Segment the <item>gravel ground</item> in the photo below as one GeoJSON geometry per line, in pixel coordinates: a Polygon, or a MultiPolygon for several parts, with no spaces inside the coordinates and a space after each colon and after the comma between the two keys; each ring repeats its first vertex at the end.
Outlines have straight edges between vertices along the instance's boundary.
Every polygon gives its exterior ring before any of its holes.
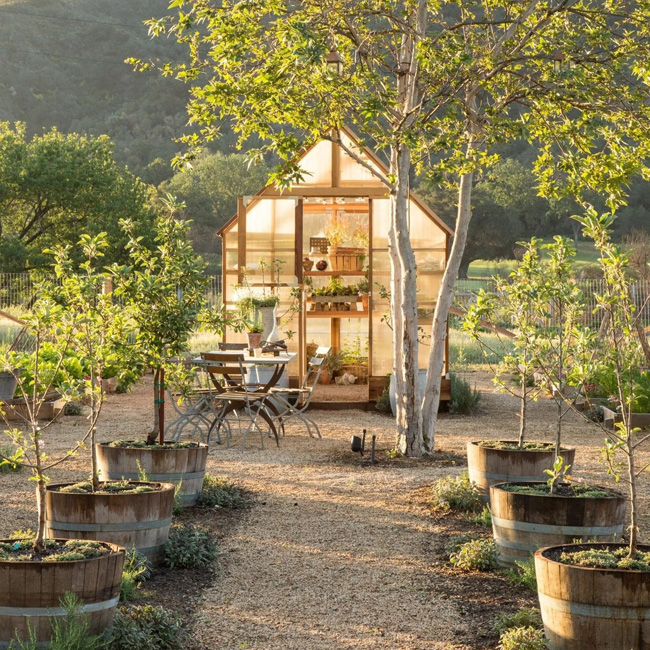
{"type": "MultiPolygon", "coordinates": [[[[212,446],[207,471],[237,481],[254,495],[251,509],[237,512],[187,510],[183,518],[208,525],[220,536],[220,555],[215,572],[161,572],[151,581],[148,599],[181,611],[192,633],[194,649],[306,650],[367,648],[392,650],[495,648],[497,641],[490,629],[495,614],[534,603],[534,597],[510,586],[502,576],[459,575],[447,567],[441,550],[448,535],[468,527],[460,517],[434,517],[428,508],[426,487],[439,476],[462,471],[466,441],[474,439],[509,439],[517,435],[517,403],[510,397],[494,393],[486,374],[476,373],[468,376],[484,393],[482,409],[475,417],[442,415],[435,446],[445,452],[430,460],[391,459],[388,453],[395,437],[391,419],[379,414],[354,411],[315,411],[324,439],[310,439],[299,426],[289,425],[278,449],[270,438],[260,450],[260,438],[250,437],[247,448],[212,446]],[[349,451],[349,437],[364,428],[377,437],[378,465],[349,451]]],[[[99,440],[142,438],[150,424],[150,376],[131,394],[110,396],[98,428],[99,440]]],[[[1,522],[0,535],[35,525],[35,510],[28,475],[24,473],[0,475],[1,522]]],[[[565,442],[577,447],[575,473],[600,484],[609,483],[598,460],[602,435],[571,414],[565,424],[565,442]]],[[[79,437],[87,420],[82,416],[66,417],[46,434],[45,443],[49,454],[60,452],[79,437]]],[[[554,403],[542,399],[530,407],[530,440],[552,440],[554,427],[554,403]]],[[[82,479],[89,473],[89,450],[50,471],[52,482],[82,479]]],[[[641,521],[644,537],[648,532],[648,477],[642,477],[641,521]]],[[[649,461],[645,451],[639,465],[649,461]]]]}

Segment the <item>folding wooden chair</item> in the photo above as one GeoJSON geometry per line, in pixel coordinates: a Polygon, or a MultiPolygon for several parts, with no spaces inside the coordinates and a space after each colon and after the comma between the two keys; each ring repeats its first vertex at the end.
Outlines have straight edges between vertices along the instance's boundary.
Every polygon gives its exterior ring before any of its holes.
{"type": "MultiPolygon", "coordinates": [[[[247,369],[243,364],[243,354],[223,353],[205,353],[201,355],[205,363],[204,367],[215,390],[212,398],[220,407],[211,426],[210,432],[216,428],[217,433],[227,420],[228,414],[233,413],[237,416],[241,432],[241,414],[247,415],[251,422],[243,434],[242,443],[244,449],[247,435],[252,429],[257,428],[260,432],[262,449],[266,432],[257,424],[260,418],[266,422],[274,436],[279,447],[279,439],[277,429],[269,412],[268,393],[259,390],[246,384],[247,369]]],[[[230,439],[228,434],[228,445],[230,439]]]]}
{"type": "Polygon", "coordinates": [[[271,388],[272,399],[276,404],[279,412],[277,416],[282,426],[292,418],[296,418],[305,424],[310,437],[314,437],[312,427],[314,428],[318,438],[322,438],[318,425],[307,413],[312,396],[321,374],[323,363],[330,351],[331,347],[320,346],[309,362],[306,375],[300,388],[271,388]]]}

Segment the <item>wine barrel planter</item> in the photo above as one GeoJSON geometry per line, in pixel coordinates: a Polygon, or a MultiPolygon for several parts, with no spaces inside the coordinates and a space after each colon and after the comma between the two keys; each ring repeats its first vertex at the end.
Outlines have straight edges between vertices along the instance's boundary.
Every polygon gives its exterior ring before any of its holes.
{"type": "MultiPolygon", "coordinates": [[[[604,541],[620,540],[625,529],[626,500],[623,495],[613,492],[611,497],[576,497],[552,495],[523,494],[503,489],[504,483],[490,486],[493,534],[499,557],[500,566],[513,567],[516,561],[524,561],[539,548],[559,544],[568,544],[577,539],[604,541]]],[[[521,485],[533,485],[533,483],[517,483],[521,485]]]]}
{"type": "MultiPolygon", "coordinates": [[[[548,477],[544,474],[544,470],[552,468],[555,457],[555,451],[552,447],[547,450],[537,450],[501,449],[483,446],[478,441],[467,443],[468,470],[470,481],[476,484],[483,500],[489,503],[489,487],[494,484],[505,482],[524,482],[545,481],[548,477]]],[[[563,447],[561,453],[565,465],[573,465],[575,448],[563,447]]],[[[498,441],[508,444],[517,445],[517,441],[498,441]]]]}
{"type": "MultiPolygon", "coordinates": [[[[35,634],[39,647],[45,647],[51,636],[51,618],[63,618],[65,613],[60,604],[61,597],[67,592],[73,592],[83,603],[83,610],[87,615],[91,634],[100,634],[112,626],[115,610],[118,603],[124,558],[124,549],[111,543],[112,553],[91,559],[53,562],[25,561],[16,562],[0,560],[0,649],[4,650],[9,647],[11,639],[18,634],[23,641],[29,639],[29,625],[35,634]]],[[[14,540],[1,540],[7,543],[14,540]]]]}
{"type": "Polygon", "coordinates": [[[174,493],[174,485],[167,483],[144,483],[133,481],[133,485],[153,485],[160,488],[150,492],[102,494],[98,493],[65,493],[58,490],[72,483],[52,484],[46,487],[46,524],[48,537],[70,539],[89,539],[114,543],[127,547],[134,547],[154,564],[162,562],[171,524],[174,493]]]}
{"type": "MultiPolygon", "coordinates": [[[[535,564],[539,599],[546,637],[552,650],[650,650],[650,572],[617,569],[591,568],[560,563],[554,559],[563,551],[583,550],[613,545],[600,543],[556,546],[540,549],[535,554],[535,564]]],[[[648,552],[650,547],[639,547],[648,552]]]]}
{"type": "Polygon", "coordinates": [[[174,448],[172,442],[168,448],[140,447],[112,447],[107,444],[96,444],[98,462],[101,479],[111,481],[125,479],[138,480],[140,476],[140,467],[145,471],[148,480],[175,484],[181,484],[180,493],[183,505],[190,506],[195,504],[202,491],[208,452],[208,444],[200,443],[193,447],[174,448]]]}

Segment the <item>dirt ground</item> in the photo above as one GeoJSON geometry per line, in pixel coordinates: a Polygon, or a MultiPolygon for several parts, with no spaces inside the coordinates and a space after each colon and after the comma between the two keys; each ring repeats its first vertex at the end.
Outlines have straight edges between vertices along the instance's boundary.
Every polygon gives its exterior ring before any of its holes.
{"type": "MultiPolygon", "coordinates": [[[[498,641],[491,628],[497,614],[535,604],[535,595],[512,585],[500,574],[460,573],[448,565],[443,549],[449,535],[470,530],[489,534],[457,516],[437,516],[429,510],[427,486],[440,476],[459,473],[465,464],[464,448],[469,439],[511,439],[517,431],[516,401],[494,392],[486,374],[476,373],[467,377],[484,392],[481,412],[471,417],[442,414],[435,446],[442,451],[433,460],[390,459],[394,435],[393,420],[377,413],[314,411],[324,439],[310,439],[300,426],[289,425],[278,449],[271,439],[249,438],[245,449],[214,445],[209,454],[208,471],[240,483],[253,494],[253,507],[244,511],[187,509],[181,518],[210,527],[220,537],[220,553],[213,571],[160,571],[146,584],[148,601],[179,611],[191,632],[193,649],[318,650],[332,649],[439,650],[495,649],[498,641]],[[377,436],[378,462],[375,466],[350,450],[350,436],[364,429],[377,436]]],[[[99,424],[99,440],[141,438],[150,425],[151,378],[147,378],[132,394],[110,396],[99,424]]],[[[0,536],[36,524],[32,485],[25,473],[0,475],[0,536]]],[[[565,422],[565,443],[577,446],[575,474],[600,484],[611,483],[599,462],[600,432],[571,414],[565,422]]],[[[45,436],[46,450],[53,456],[79,437],[87,420],[77,415],[56,424],[45,436]]],[[[542,399],[530,407],[530,440],[552,440],[554,428],[554,403],[542,399]]],[[[50,472],[52,482],[80,479],[89,475],[89,450],[50,472]]],[[[650,529],[648,510],[648,476],[642,477],[641,524],[645,539],[650,529]]],[[[638,466],[648,463],[647,451],[638,466]]]]}

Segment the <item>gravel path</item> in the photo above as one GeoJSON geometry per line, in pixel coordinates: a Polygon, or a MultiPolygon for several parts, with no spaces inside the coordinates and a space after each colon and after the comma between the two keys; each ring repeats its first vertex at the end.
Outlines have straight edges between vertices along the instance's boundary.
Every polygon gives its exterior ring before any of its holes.
{"type": "MultiPolygon", "coordinates": [[[[438,476],[462,471],[465,441],[480,438],[511,439],[517,430],[516,403],[508,397],[494,393],[485,375],[472,376],[484,393],[484,405],[477,417],[442,416],[436,445],[448,452],[445,462],[391,459],[387,453],[393,443],[394,430],[391,419],[374,413],[316,411],[325,439],[311,440],[299,426],[289,426],[279,448],[269,439],[261,451],[258,438],[251,437],[246,449],[212,447],[207,470],[240,483],[254,494],[254,507],[236,516],[216,516],[221,543],[218,567],[213,579],[197,594],[190,625],[196,648],[221,650],[420,649],[495,648],[480,641],[471,609],[485,593],[452,593],[452,585],[464,584],[438,558],[445,525],[427,510],[425,487],[438,476]],[[349,450],[350,436],[364,427],[377,436],[379,464],[373,466],[349,450]]],[[[141,438],[149,425],[151,377],[131,394],[110,396],[99,429],[99,440],[141,438]]],[[[0,475],[1,536],[19,528],[34,527],[33,485],[25,473],[0,475]]],[[[597,460],[603,437],[572,414],[566,422],[566,443],[577,445],[576,463],[579,474],[603,484],[608,482],[597,460]]],[[[46,448],[53,455],[78,438],[86,422],[83,416],[67,417],[46,434],[46,448]]],[[[546,399],[531,406],[531,439],[551,440],[553,433],[553,405],[546,399]]],[[[52,481],[79,480],[89,473],[89,449],[51,473],[52,481]]],[[[648,516],[648,476],[642,480],[642,531],[650,532],[648,516]]],[[[176,581],[191,580],[190,575],[179,572],[176,581]]]]}

